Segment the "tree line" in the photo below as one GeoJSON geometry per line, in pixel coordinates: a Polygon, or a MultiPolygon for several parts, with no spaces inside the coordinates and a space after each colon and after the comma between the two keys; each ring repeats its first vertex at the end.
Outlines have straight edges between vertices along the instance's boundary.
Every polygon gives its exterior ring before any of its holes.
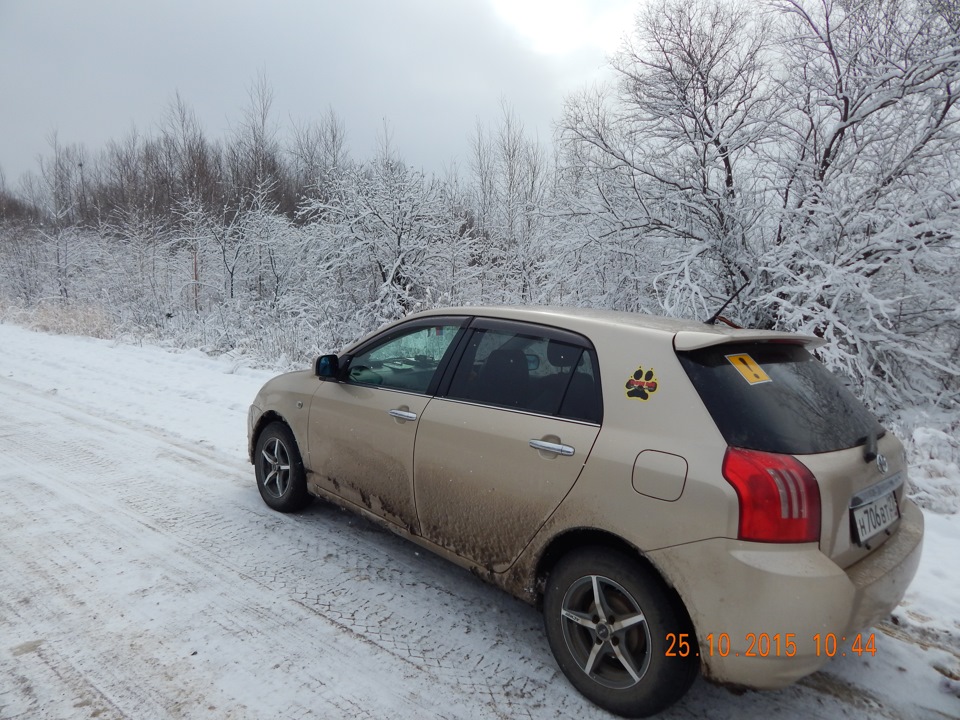
{"type": "Polygon", "coordinates": [[[292,362],[339,347],[383,322],[423,308],[446,304],[503,303],[585,305],[706,320],[736,294],[723,314],[737,324],[812,333],[826,339],[821,359],[850,378],[878,411],[904,405],[906,396],[954,409],[960,401],[960,110],[960,6],[953,0],[657,0],[643,5],[627,41],[611,59],[612,81],[567,97],[549,147],[532,140],[507,105],[497,126],[474,128],[468,166],[444,176],[427,175],[405,161],[385,130],[374,157],[358,160],[349,153],[346,128],[335,112],[282,133],[273,120],[270,85],[258,77],[236,132],[224,140],[209,139],[179,95],[151,134],[131,133],[94,154],[51,136],[49,152],[15,192],[0,181],[0,296],[9,307],[93,310],[116,332],[166,339],[217,351],[241,350],[292,362]]]}

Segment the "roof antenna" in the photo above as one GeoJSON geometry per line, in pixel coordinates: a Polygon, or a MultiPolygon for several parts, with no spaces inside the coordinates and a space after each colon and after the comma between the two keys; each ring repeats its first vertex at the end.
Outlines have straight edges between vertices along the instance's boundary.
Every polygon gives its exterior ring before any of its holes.
{"type": "Polygon", "coordinates": [[[727,306],[750,284],[751,280],[748,278],[744,284],[725,302],[715,314],[705,321],[705,324],[712,325],[716,324],[718,319],[733,327],[739,327],[721,315],[727,306]]]}

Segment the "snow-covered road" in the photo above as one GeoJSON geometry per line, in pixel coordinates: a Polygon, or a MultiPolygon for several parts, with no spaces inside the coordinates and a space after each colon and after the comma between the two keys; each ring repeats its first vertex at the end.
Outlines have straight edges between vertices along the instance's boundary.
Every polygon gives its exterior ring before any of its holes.
{"type": "MultiPolygon", "coordinates": [[[[283,516],[264,507],[244,455],[246,406],[269,373],[245,369],[233,360],[80,338],[42,335],[0,323],[0,719],[27,718],[563,718],[606,717],[569,687],[549,654],[538,613],[451,565],[386,532],[319,502],[300,515],[283,516]]],[[[701,681],[664,718],[744,718],[776,714],[788,718],[960,718],[960,580],[955,569],[960,548],[960,517],[928,514],[926,551],[920,573],[895,624],[884,625],[877,634],[877,656],[837,658],[821,672],[784,691],[737,696],[701,681]]]]}

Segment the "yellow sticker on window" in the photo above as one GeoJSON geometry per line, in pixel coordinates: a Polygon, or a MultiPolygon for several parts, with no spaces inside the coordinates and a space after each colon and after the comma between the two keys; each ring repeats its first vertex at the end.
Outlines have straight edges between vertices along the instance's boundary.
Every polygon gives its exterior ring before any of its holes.
{"type": "Polygon", "coordinates": [[[724,356],[750,385],[771,382],[771,378],[764,372],[753,358],[748,354],[734,354],[724,356]]]}

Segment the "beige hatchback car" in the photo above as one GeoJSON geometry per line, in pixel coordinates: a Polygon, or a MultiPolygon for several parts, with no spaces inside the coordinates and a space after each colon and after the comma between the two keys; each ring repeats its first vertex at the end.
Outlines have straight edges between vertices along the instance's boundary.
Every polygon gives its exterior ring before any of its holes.
{"type": "Polygon", "coordinates": [[[543,609],[547,639],[561,669],[579,692],[609,711],[632,718],[654,714],[681,698],[700,670],[711,681],[754,688],[778,688],[813,672],[838,653],[876,653],[872,627],[899,603],[919,564],[923,531],[922,514],[905,495],[907,472],[903,447],[808,351],[819,340],[787,333],[735,329],[633,314],[581,309],[479,307],[428,311],[391,324],[337,354],[319,357],[313,370],[283,374],[264,385],[249,411],[249,450],[262,499],[279,512],[297,511],[315,495],[357,512],[543,609]]]}

